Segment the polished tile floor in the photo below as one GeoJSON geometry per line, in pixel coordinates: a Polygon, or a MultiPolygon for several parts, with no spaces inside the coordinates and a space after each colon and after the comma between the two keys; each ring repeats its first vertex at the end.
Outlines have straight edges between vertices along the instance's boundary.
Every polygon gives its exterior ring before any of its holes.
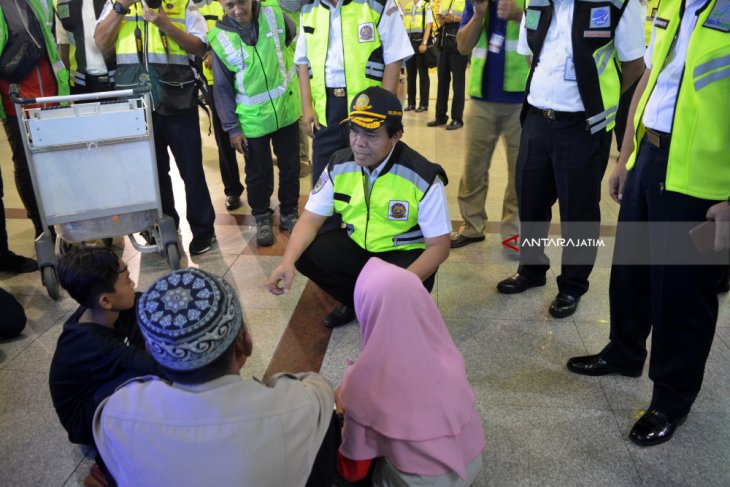
{"type": "MultiPolygon", "coordinates": [[[[590,289],[574,316],[560,321],[547,317],[547,305],[556,292],[553,272],[547,286],[514,297],[497,294],[495,283],[515,271],[515,264],[503,257],[496,224],[486,241],[453,251],[448,261],[441,266],[433,293],[453,337],[464,356],[487,438],[484,469],[476,485],[538,485],[545,486],[590,485],[625,486],[652,485],[730,485],[730,298],[722,295],[720,321],[707,367],[704,387],[688,420],[670,443],[645,450],[632,445],[625,436],[651,396],[651,382],[646,378],[584,378],[567,373],[565,363],[569,356],[598,351],[607,341],[610,248],[601,251],[590,289]]],[[[286,235],[278,235],[275,247],[257,250],[253,222],[246,206],[229,215],[226,211],[213,138],[207,136],[207,120],[201,120],[206,174],[217,214],[218,247],[203,256],[185,257],[183,264],[221,274],[238,289],[256,349],[242,373],[258,377],[281,370],[319,370],[336,385],[348,359],[356,359],[359,343],[358,326],[352,325],[330,332],[319,325],[319,320],[333,307],[333,301],[299,275],[290,294],[276,298],[261,288],[261,284],[278,262],[287,241],[286,235]]],[[[62,324],[76,306],[67,295],[54,302],[48,298],[37,274],[0,275],[0,285],[15,294],[26,308],[30,323],[20,338],[0,343],[0,485],[80,486],[92,462],[83,448],[69,443],[52,407],[47,386],[48,368],[62,324]]],[[[430,113],[406,113],[406,142],[445,167],[450,178],[447,190],[452,219],[460,224],[456,196],[463,160],[464,130],[447,132],[442,128],[426,128],[436,102],[432,99],[430,113]]],[[[33,255],[32,225],[17,215],[22,207],[14,187],[8,146],[2,141],[0,149],[11,249],[26,255],[33,255]]],[[[136,253],[127,240],[115,239],[115,247],[125,258],[141,291],[167,270],[160,256],[136,253]]],[[[487,207],[491,222],[498,221],[506,173],[503,147],[499,146],[493,166],[487,207]]],[[[604,194],[602,208],[604,225],[614,225],[618,207],[604,194]]],[[[191,236],[184,222],[181,235],[185,249],[191,236]]],[[[303,178],[301,192],[304,201],[311,184],[303,178]]],[[[182,185],[177,179],[176,192],[181,197],[182,185]]]]}

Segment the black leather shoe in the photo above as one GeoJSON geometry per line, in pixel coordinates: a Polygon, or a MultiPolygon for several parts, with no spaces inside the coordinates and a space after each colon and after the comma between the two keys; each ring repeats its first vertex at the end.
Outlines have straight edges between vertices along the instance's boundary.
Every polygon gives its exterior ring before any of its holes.
{"type": "Polygon", "coordinates": [[[36,260],[25,256],[18,255],[11,251],[9,251],[0,257],[0,272],[7,272],[16,274],[33,272],[38,270],[38,265],[36,260]]]}
{"type": "Polygon", "coordinates": [[[600,376],[617,374],[629,377],[640,377],[643,370],[633,371],[622,370],[610,364],[603,358],[601,354],[573,357],[568,360],[567,367],[571,372],[582,375],[591,376],[600,376]]]}
{"type": "Polygon", "coordinates": [[[459,129],[463,127],[463,122],[457,121],[458,120],[453,120],[447,125],[446,130],[455,130],[459,129]]]}
{"type": "Polygon", "coordinates": [[[414,111],[416,107],[414,106],[416,105],[408,105],[404,107],[403,111],[414,111]]]}
{"type": "Polygon", "coordinates": [[[443,120],[437,118],[426,123],[427,127],[435,127],[445,125],[447,124],[447,120],[443,120]]]}
{"type": "Polygon", "coordinates": [[[521,293],[530,288],[543,286],[546,284],[546,280],[545,276],[534,278],[529,278],[518,273],[517,273],[512,276],[499,282],[497,286],[498,291],[503,294],[514,294],[521,293]]]}
{"type": "Polygon", "coordinates": [[[473,237],[467,237],[460,233],[455,233],[451,238],[450,248],[454,249],[455,248],[460,248],[475,242],[480,242],[485,240],[485,236],[473,237]]]}
{"type": "Polygon", "coordinates": [[[334,328],[345,325],[353,321],[356,317],[354,310],[343,305],[338,305],[323,321],[323,325],[328,328],[334,328]]]}
{"type": "Polygon", "coordinates": [[[730,292],[730,280],[721,283],[718,287],[717,292],[718,294],[730,292]]]}
{"type": "Polygon", "coordinates": [[[574,296],[562,293],[558,293],[558,294],[551,303],[548,311],[550,315],[556,318],[563,318],[571,316],[575,312],[580,301],[580,296],[574,296]]]}
{"type": "Polygon", "coordinates": [[[226,199],[225,206],[228,211],[232,211],[241,207],[241,201],[240,196],[230,195],[232,196],[227,196],[226,199]]]}
{"type": "Polygon", "coordinates": [[[428,107],[426,106],[419,106],[419,107],[415,109],[415,112],[419,113],[423,112],[428,111],[428,107]]]}
{"type": "Polygon", "coordinates": [[[654,446],[665,442],[671,439],[675,431],[686,419],[686,415],[678,418],[672,418],[654,409],[649,409],[644,414],[634,425],[629,434],[629,439],[634,443],[640,446],[654,446]]]}

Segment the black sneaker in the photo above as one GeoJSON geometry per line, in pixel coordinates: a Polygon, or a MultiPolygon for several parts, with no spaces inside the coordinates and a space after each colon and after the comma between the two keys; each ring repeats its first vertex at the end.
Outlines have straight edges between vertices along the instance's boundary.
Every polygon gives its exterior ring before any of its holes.
{"type": "Polygon", "coordinates": [[[281,214],[280,217],[280,221],[279,226],[280,230],[291,233],[294,227],[298,220],[298,214],[296,210],[292,213],[287,215],[281,214]]]}
{"type": "Polygon", "coordinates": [[[8,253],[0,256],[0,272],[8,272],[17,274],[33,272],[38,270],[38,265],[37,260],[16,254],[9,250],[8,253]]]}
{"type": "Polygon", "coordinates": [[[202,254],[210,250],[216,241],[216,237],[217,236],[213,235],[209,237],[197,238],[193,238],[189,246],[189,251],[190,255],[197,255],[202,254]]]}
{"type": "Polygon", "coordinates": [[[272,217],[271,213],[266,213],[262,215],[255,216],[257,230],[256,231],[256,239],[258,247],[265,247],[272,246],[274,242],[274,237],[272,225],[272,217]]]}

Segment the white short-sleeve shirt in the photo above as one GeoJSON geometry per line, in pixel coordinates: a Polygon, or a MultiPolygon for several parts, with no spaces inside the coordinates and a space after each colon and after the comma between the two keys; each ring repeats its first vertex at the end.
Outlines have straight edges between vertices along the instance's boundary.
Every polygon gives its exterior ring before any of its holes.
{"type": "MultiPolygon", "coordinates": [[[[572,43],[572,29],[575,0],[554,0],[554,12],[543,45],[538,63],[535,67],[527,98],[529,104],[538,108],[567,112],[580,112],[585,110],[576,82],[571,75],[573,54],[572,43]]],[[[643,21],[639,0],[627,0],[627,5],[615,31],[614,44],[619,61],[624,62],[632,61],[641,57],[645,52],[643,21]]],[[[524,55],[532,55],[527,42],[527,31],[525,25],[525,15],[521,21],[518,52],[524,55]]]]}
{"type": "MultiPolygon", "coordinates": [[[[436,237],[451,233],[452,228],[444,186],[440,178],[436,179],[419,203],[418,208],[418,223],[425,238],[436,237]]],[[[321,216],[332,216],[334,212],[334,188],[328,167],[322,175],[320,181],[310,193],[309,198],[305,206],[306,210],[321,216]]],[[[383,162],[371,171],[363,169],[368,174],[371,184],[378,176],[390,158],[390,153],[383,162]]]]}
{"type": "MultiPolygon", "coordinates": [[[[377,28],[383,50],[384,64],[388,64],[413,56],[413,50],[398,8],[393,0],[387,0],[379,23],[377,28]]],[[[342,26],[341,15],[341,7],[344,0],[338,0],[335,6],[327,0],[319,0],[334,6],[330,10],[330,24],[327,54],[325,62],[325,86],[332,88],[346,87],[344,65],[344,52],[341,33],[342,26]]],[[[295,54],[295,63],[299,65],[309,65],[306,36],[303,30],[303,24],[300,22],[300,34],[297,39],[295,54]]]]}
{"type": "MultiPolygon", "coordinates": [[[[90,32],[86,33],[83,46],[76,45],[77,50],[83,49],[85,54],[86,68],[86,73],[98,76],[107,74],[108,70],[102,54],[95,42],[93,34],[93,29],[95,29],[96,19],[93,2],[85,0],[82,4],[82,22],[85,28],[94,27],[90,32]]],[[[71,44],[71,35],[66,31],[57,15],[55,23],[56,29],[56,37],[58,45],[67,45],[71,44]]]]}

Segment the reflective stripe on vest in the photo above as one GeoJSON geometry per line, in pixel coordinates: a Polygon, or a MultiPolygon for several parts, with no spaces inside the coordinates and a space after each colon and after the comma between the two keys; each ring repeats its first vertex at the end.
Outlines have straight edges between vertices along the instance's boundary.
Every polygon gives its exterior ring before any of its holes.
{"type": "MultiPolygon", "coordinates": [[[[730,106],[728,102],[730,94],[730,34],[710,27],[712,14],[717,14],[724,4],[717,0],[710,0],[699,14],[688,44],[684,71],[680,83],[675,106],[665,185],[666,190],[712,201],[726,200],[730,194],[730,171],[728,167],[728,135],[730,131],[730,106]]],[[[657,79],[670,54],[671,47],[680,23],[680,10],[684,0],[662,0],[658,8],[657,18],[669,20],[665,27],[655,29],[655,35],[651,71],[647,86],[637,106],[634,122],[634,150],[627,164],[627,169],[632,169],[645,131],[643,124],[644,110],[656,85],[657,79]]]]}

